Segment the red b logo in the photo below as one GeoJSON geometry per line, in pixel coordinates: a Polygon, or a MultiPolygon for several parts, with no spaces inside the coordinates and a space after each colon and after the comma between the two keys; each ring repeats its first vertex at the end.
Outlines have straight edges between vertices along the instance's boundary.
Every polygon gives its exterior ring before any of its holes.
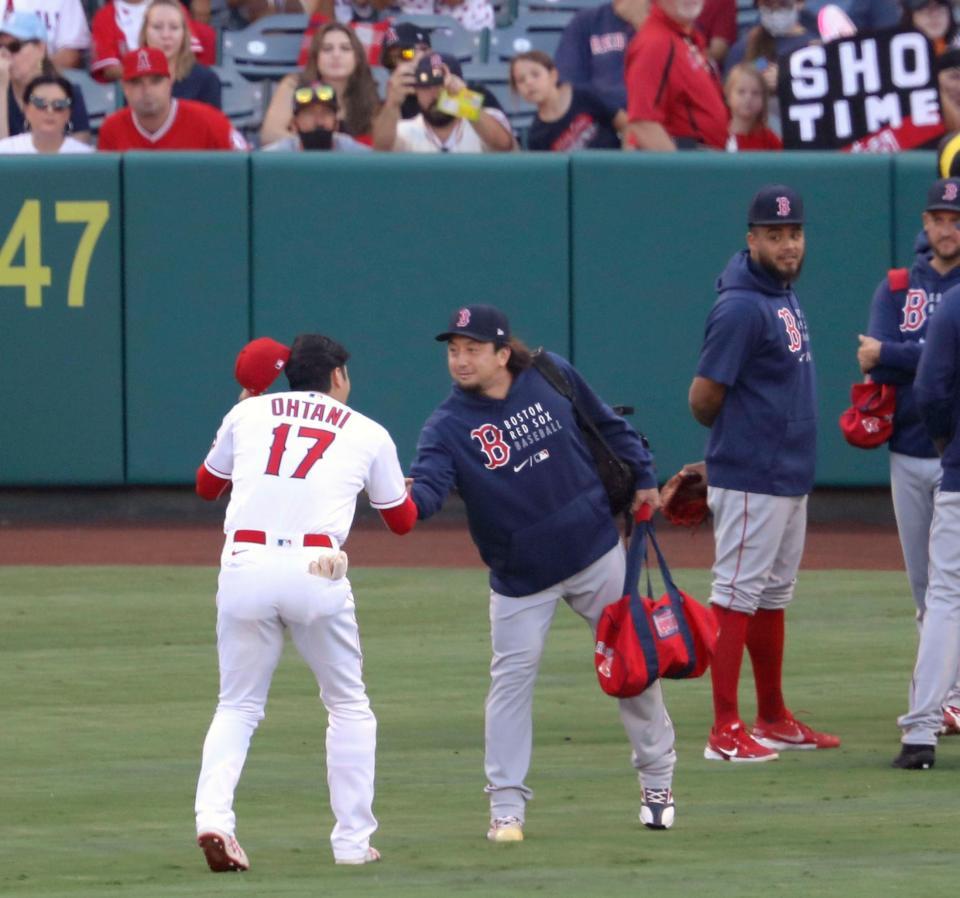
{"type": "Polygon", "coordinates": [[[468,326],[470,322],[470,312],[468,308],[459,309],[458,318],[456,323],[456,327],[461,328],[468,326]]]}
{"type": "Polygon", "coordinates": [[[778,217],[785,217],[790,214],[791,210],[789,198],[785,196],[777,197],[777,213],[778,217]]]}
{"type": "Polygon", "coordinates": [[[484,424],[470,432],[470,437],[479,440],[480,447],[486,458],[485,467],[490,470],[494,470],[508,463],[510,456],[510,448],[504,440],[501,430],[492,424],[484,424]]]}

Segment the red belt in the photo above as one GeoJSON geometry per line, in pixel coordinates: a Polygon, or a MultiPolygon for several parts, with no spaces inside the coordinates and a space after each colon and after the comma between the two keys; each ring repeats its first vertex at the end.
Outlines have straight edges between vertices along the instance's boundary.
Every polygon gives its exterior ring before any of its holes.
{"type": "MultiPolygon", "coordinates": [[[[267,541],[267,536],[266,532],[258,530],[236,530],[233,536],[234,542],[252,543],[266,545],[267,541]]],[[[322,534],[305,534],[302,541],[303,547],[318,547],[333,548],[333,543],[328,535],[322,534]]]]}

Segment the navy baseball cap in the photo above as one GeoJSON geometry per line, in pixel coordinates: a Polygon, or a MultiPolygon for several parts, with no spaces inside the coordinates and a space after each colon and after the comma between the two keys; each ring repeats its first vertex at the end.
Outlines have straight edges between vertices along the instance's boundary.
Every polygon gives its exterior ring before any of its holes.
{"type": "Polygon", "coordinates": [[[929,189],[927,196],[927,204],[924,211],[928,212],[937,211],[947,211],[960,212],[960,178],[952,177],[936,180],[929,189]]]}
{"type": "Polygon", "coordinates": [[[507,317],[500,310],[493,306],[480,304],[463,307],[457,310],[451,316],[448,330],[436,336],[436,341],[447,341],[456,336],[462,336],[482,342],[507,343],[510,338],[510,329],[507,317]]]}
{"type": "Polygon", "coordinates": [[[397,47],[404,49],[414,49],[419,45],[430,47],[431,43],[429,33],[412,23],[402,22],[393,25],[387,29],[382,42],[381,52],[397,47]]]}
{"type": "Polygon", "coordinates": [[[761,225],[804,224],[803,200],[795,190],[782,184],[773,184],[762,187],[754,197],[750,205],[747,222],[750,226],[761,225]]]}
{"type": "Polygon", "coordinates": [[[417,89],[443,85],[446,78],[445,61],[438,52],[423,55],[417,64],[414,74],[414,85],[417,89]]]}

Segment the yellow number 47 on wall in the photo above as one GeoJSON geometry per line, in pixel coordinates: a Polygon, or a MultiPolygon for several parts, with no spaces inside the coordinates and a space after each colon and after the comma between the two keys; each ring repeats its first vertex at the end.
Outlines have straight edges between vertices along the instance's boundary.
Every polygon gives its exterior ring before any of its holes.
{"type": "MultiPolygon", "coordinates": [[[[22,287],[25,292],[25,305],[29,308],[40,308],[42,304],[42,289],[52,284],[51,268],[42,264],[40,200],[25,200],[0,250],[0,287],[22,287]],[[22,264],[14,261],[22,246],[22,264]]],[[[79,308],[84,306],[85,289],[92,255],[98,240],[109,218],[109,203],[105,201],[57,201],[55,205],[55,218],[58,223],[77,223],[86,225],[77,246],[71,267],[66,305],[79,308]]]]}

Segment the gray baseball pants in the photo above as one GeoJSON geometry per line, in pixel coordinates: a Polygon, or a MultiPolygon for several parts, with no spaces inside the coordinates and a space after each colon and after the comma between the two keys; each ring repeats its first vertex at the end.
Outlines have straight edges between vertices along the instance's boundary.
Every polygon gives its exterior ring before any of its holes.
{"type": "MultiPolygon", "coordinates": [[[[534,794],[525,782],[532,754],[532,710],[534,685],[552,619],[561,598],[588,623],[594,636],[604,607],[622,596],[625,570],[625,551],[620,543],[602,557],[577,574],[538,593],[522,597],[507,597],[491,591],[490,613],[492,646],[491,683],[486,702],[485,744],[485,765],[492,818],[511,816],[525,819],[525,804],[534,794]]],[[[675,761],[673,725],[664,704],[659,680],[638,696],[619,700],[620,716],[632,748],[632,762],[646,788],[670,788],[675,761]]],[[[598,688],[596,701],[605,701],[598,688]]]]}
{"type": "Polygon", "coordinates": [[[914,675],[911,701],[909,712],[898,719],[904,743],[935,745],[942,720],[941,706],[956,678],[960,656],[960,493],[940,491],[936,494],[929,546],[929,582],[926,594],[925,609],[914,675]]]}

